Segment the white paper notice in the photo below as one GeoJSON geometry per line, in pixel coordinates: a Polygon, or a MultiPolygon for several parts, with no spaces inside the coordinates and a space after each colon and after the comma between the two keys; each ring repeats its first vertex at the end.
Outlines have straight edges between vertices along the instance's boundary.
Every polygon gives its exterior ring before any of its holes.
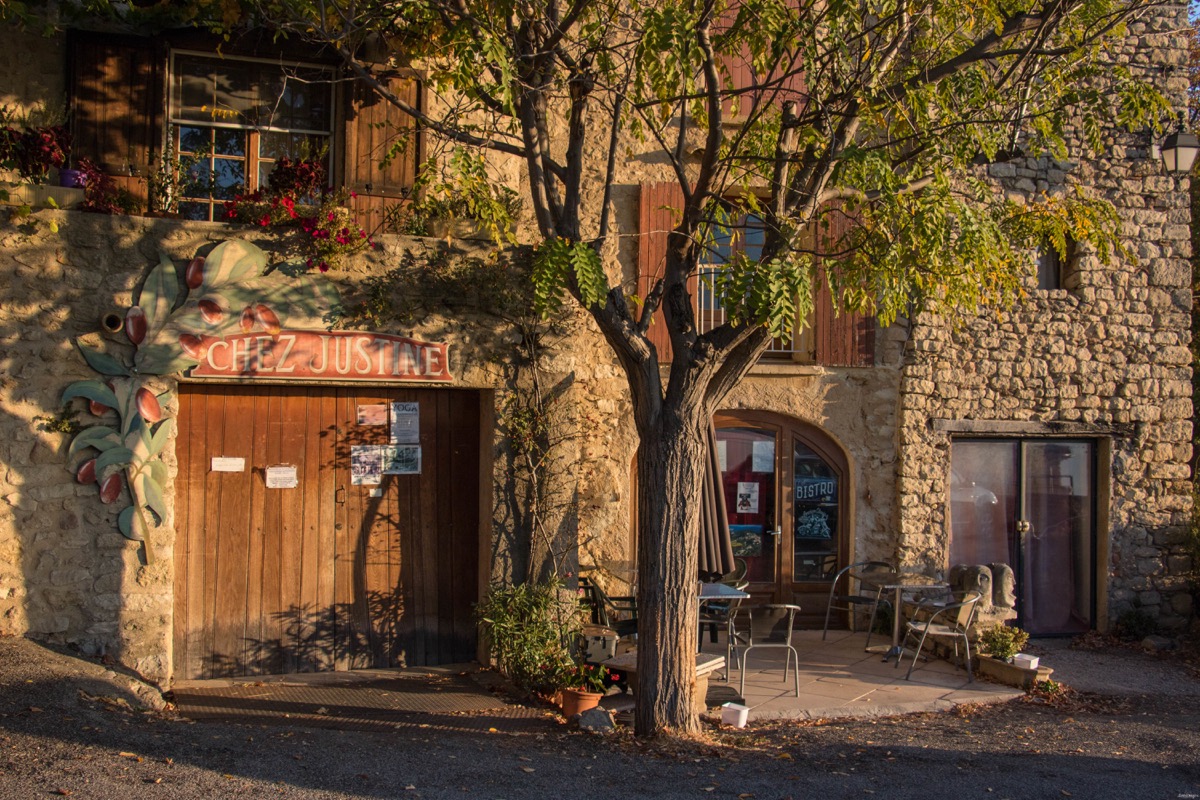
{"type": "Polygon", "coordinates": [[[280,465],[276,466],[267,467],[265,475],[266,488],[277,489],[283,489],[294,488],[298,487],[297,468],[293,465],[280,465]]]}
{"type": "Polygon", "coordinates": [[[237,457],[213,457],[211,460],[211,472],[245,472],[245,459],[237,457]]]}
{"type": "Polygon", "coordinates": [[[723,473],[728,471],[727,441],[721,440],[716,441],[720,471],[723,473]]]}
{"type": "Polygon", "coordinates": [[[374,404],[372,405],[358,405],[356,410],[357,424],[365,426],[383,426],[387,424],[387,404],[374,404]]]}
{"type": "Polygon", "coordinates": [[[381,483],[382,465],[382,447],[373,445],[351,447],[351,478],[352,485],[376,485],[381,483]]]}
{"type": "Polygon", "coordinates": [[[775,466],[775,442],[772,440],[757,440],[752,443],[752,472],[769,473],[774,472],[775,466]]]}
{"type": "Polygon", "coordinates": [[[737,502],[736,513],[743,514],[757,514],[759,511],[759,484],[754,482],[739,482],[737,488],[737,502]]]}
{"type": "Polygon", "coordinates": [[[382,447],[383,454],[382,459],[383,466],[382,473],[387,474],[405,475],[421,473],[421,447],[417,445],[407,445],[403,446],[386,446],[382,447]]]}
{"type": "Polygon", "coordinates": [[[419,402],[392,402],[391,439],[391,444],[418,444],[420,440],[419,435],[419,402]]]}

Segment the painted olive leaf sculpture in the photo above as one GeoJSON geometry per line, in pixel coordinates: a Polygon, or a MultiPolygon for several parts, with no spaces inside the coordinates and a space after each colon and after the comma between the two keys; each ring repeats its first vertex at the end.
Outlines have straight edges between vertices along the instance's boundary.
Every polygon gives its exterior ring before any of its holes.
{"type": "Polygon", "coordinates": [[[260,332],[277,337],[288,318],[320,319],[340,300],[336,289],[328,282],[304,273],[284,281],[264,281],[267,261],[264,251],[247,241],[231,240],[219,244],[206,256],[191,259],[181,277],[173,261],[164,254],[150,271],[124,318],[124,332],[133,350],[129,361],[76,340],[76,344],[88,365],[106,379],[76,381],[63,390],[63,402],[85,399],[98,422],[79,431],[68,448],[68,466],[80,483],[97,483],[102,503],[115,503],[128,488],[129,504],[118,513],[117,528],[126,538],[142,543],[146,563],[152,562],[151,535],[167,517],[165,490],[170,475],[161,457],[175,425],[165,411],[175,399],[171,389],[156,393],[148,386],[151,378],[179,375],[201,362],[211,343],[228,334],[260,332]]]}

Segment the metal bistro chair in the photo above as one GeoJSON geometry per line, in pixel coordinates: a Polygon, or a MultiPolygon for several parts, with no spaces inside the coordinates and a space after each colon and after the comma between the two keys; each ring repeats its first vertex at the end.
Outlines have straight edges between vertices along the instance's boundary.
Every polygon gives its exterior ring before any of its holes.
{"type": "Polygon", "coordinates": [[[883,588],[879,587],[873,595],[863,593],[861,583],[851,571],[858,570],[885,569],[894,572],[896,567],[888,562],[878,561],[864,561],[849,565],[837,572],[830,586],[830,591],[822,639],[826,639],[833,611],[848,611],[851,632],[856,631],[855,623],[857,610],[861,606],[871,605],[871,617],[868,625],[866,646],[869,646],[878,609],[881,604],[890,608],[891,604],[883,595],[883,588]]]}
{"type": "MultiPolygon", "coordinates": [[[[740,665],[741,659],[740,648],[748,646],[750,642],[749,630],[739,628],[739,610],[744,598],[734,598],[727,600],[706,602],[701,608],[700,617],[700,637],[702,641],[705,626],[709,628],[712,642],[717,642],[717,625],[725,626],[727,645],[725,680],[729,679],[731,665],[740,665]]],[[[740,591],[745,591],[750,583],[743,581],[732,587],[740,591]]]]}
{"type": "Polygon", "coordinates": [[[750,654],[753,650],[770,647],[787,649],[783,680],[786,683],[793,655],[796,661],[794,674],[795,696],[799,697],[799,654],[791,644],[795,614],[801,610],[800,606],[791,604],[771,604],[749,610],[751,635],[749,644],[741,655],[741,681],[739,693],[741,697],[745,698],[745,683],[750,654]],[[764,631],[766,641],[759,641],[758,630],[764,631]],[[784,622],[783,631],[777,631],[780,621],[784,622]]]}
{"type": "MultiPolygon", "coordinates": [[[[968,632],[974,618],[981,595],[978,591],[967,592],[961,601],[942,604],[922,604],[917,606],[916,616],[930,615],[925,619],[908,620],[903,644],[906,648],[910,638],[920,634],[906,677],[910,679],[917,660],[920,656],[926,639],[931,637],[935,640],[946,639],[953,641],[956,658],[958,654],[958,641],[962,642],[965,654],[965,666],[969,682],[973,682],[970,648],[968,632]]],[[[897,661],[904,656],[902,651],[897,661]]]]}

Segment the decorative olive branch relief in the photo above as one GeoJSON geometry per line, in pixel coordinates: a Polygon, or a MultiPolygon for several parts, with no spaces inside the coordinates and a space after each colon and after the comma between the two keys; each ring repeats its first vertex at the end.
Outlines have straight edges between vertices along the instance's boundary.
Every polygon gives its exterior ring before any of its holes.
{"type": "Polygon", "coordinates": [[[165,494],[169,476],[161,456],[172,434],[174,420],[163,410],[171,407],[175,396],[171,387],[156,393],[152,387],[185,372],[202,361],[212,343],[228,333],[248,333],[258,330],[277,338],[282,328],[281,315],[320,320],[339,299],[333,285],[304,274],[282,283],[264,281],[266,254],[252,243],[235,240],[220,243],[205,257],[192,258],[181,279],[173,261],[164,255],[152,270],[125,316],[124,330],[133,352],[128,360],[75,341],[88,365],[105,378],[73,382],[63,393],[64,403],[83,397],[99,423],[84,428],[71,440],[67,464],[81,484],[97,483],[102,503],[116,503],[128,489],[129,504],[118,514],[117,527],[126,538],[142,543],[145,563],[152,563],[151,537],[168,516],[165,494]]]}

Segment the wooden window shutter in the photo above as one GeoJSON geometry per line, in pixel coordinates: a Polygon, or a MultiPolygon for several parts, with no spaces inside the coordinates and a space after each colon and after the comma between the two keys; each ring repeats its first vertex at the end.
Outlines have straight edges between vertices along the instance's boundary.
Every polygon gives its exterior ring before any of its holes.
{"type": "Polygon", "coordinates": [[[86,156],[136,194],[145,197],[145,178],[151,162],[151,154],[159,151],[165,96],[163,81],[165,70],[165,53],[150,39],[72,32],[69,42],[70,101],[73,141],[72,153],[75,160],[86,156]]]}
{"type": "MultiPolygon", "coordinates": [[[[684,204],[683,192],[677,182],[641,183],[639,202],[639,245],[637,294],[643,300],[647,297],[657,280],[663,276],[666,262],[668,235],[678,223],[678,212],[684,204]]],[[[648,338],[655,344],[661,364],[671,359],[670,341],[661,309],[655,312],[653,324],[648,329],[648,338]]]]}
{"type": "MultiPolygon", "coordinates": [[[[875,317],[859,312],[844,312],[837,315],[832,294],[822,274],[818,275],[818,290],[814,297],[814,330],[815,362],[825,366],[871,366],[874,362],[875,317]]],[[[828,234],[834,240],[840,239],[851,223],[850,218],[841,213],[830,214],[831,227],[828,234]]]]}
{"type": "MultiPolygon", "coordinates": [[[[372,88],[356,80],[350,84],[344,134],[343,184],[358,194],[352,204],[360,223],[369,230],[379,229],[383,225],[385,210],[408,197],[416,178],[420,155],[419,139],[414,119],[377,95],[372,88]],[[381,169],[380,164],[391,147],[403,137],[408,137],[407,147],[381,169]]],[[[383,80],[387,89],[414,107],[419,107],[421,95],[419,79],[413,74],[391,76],[383,80]]]]}

